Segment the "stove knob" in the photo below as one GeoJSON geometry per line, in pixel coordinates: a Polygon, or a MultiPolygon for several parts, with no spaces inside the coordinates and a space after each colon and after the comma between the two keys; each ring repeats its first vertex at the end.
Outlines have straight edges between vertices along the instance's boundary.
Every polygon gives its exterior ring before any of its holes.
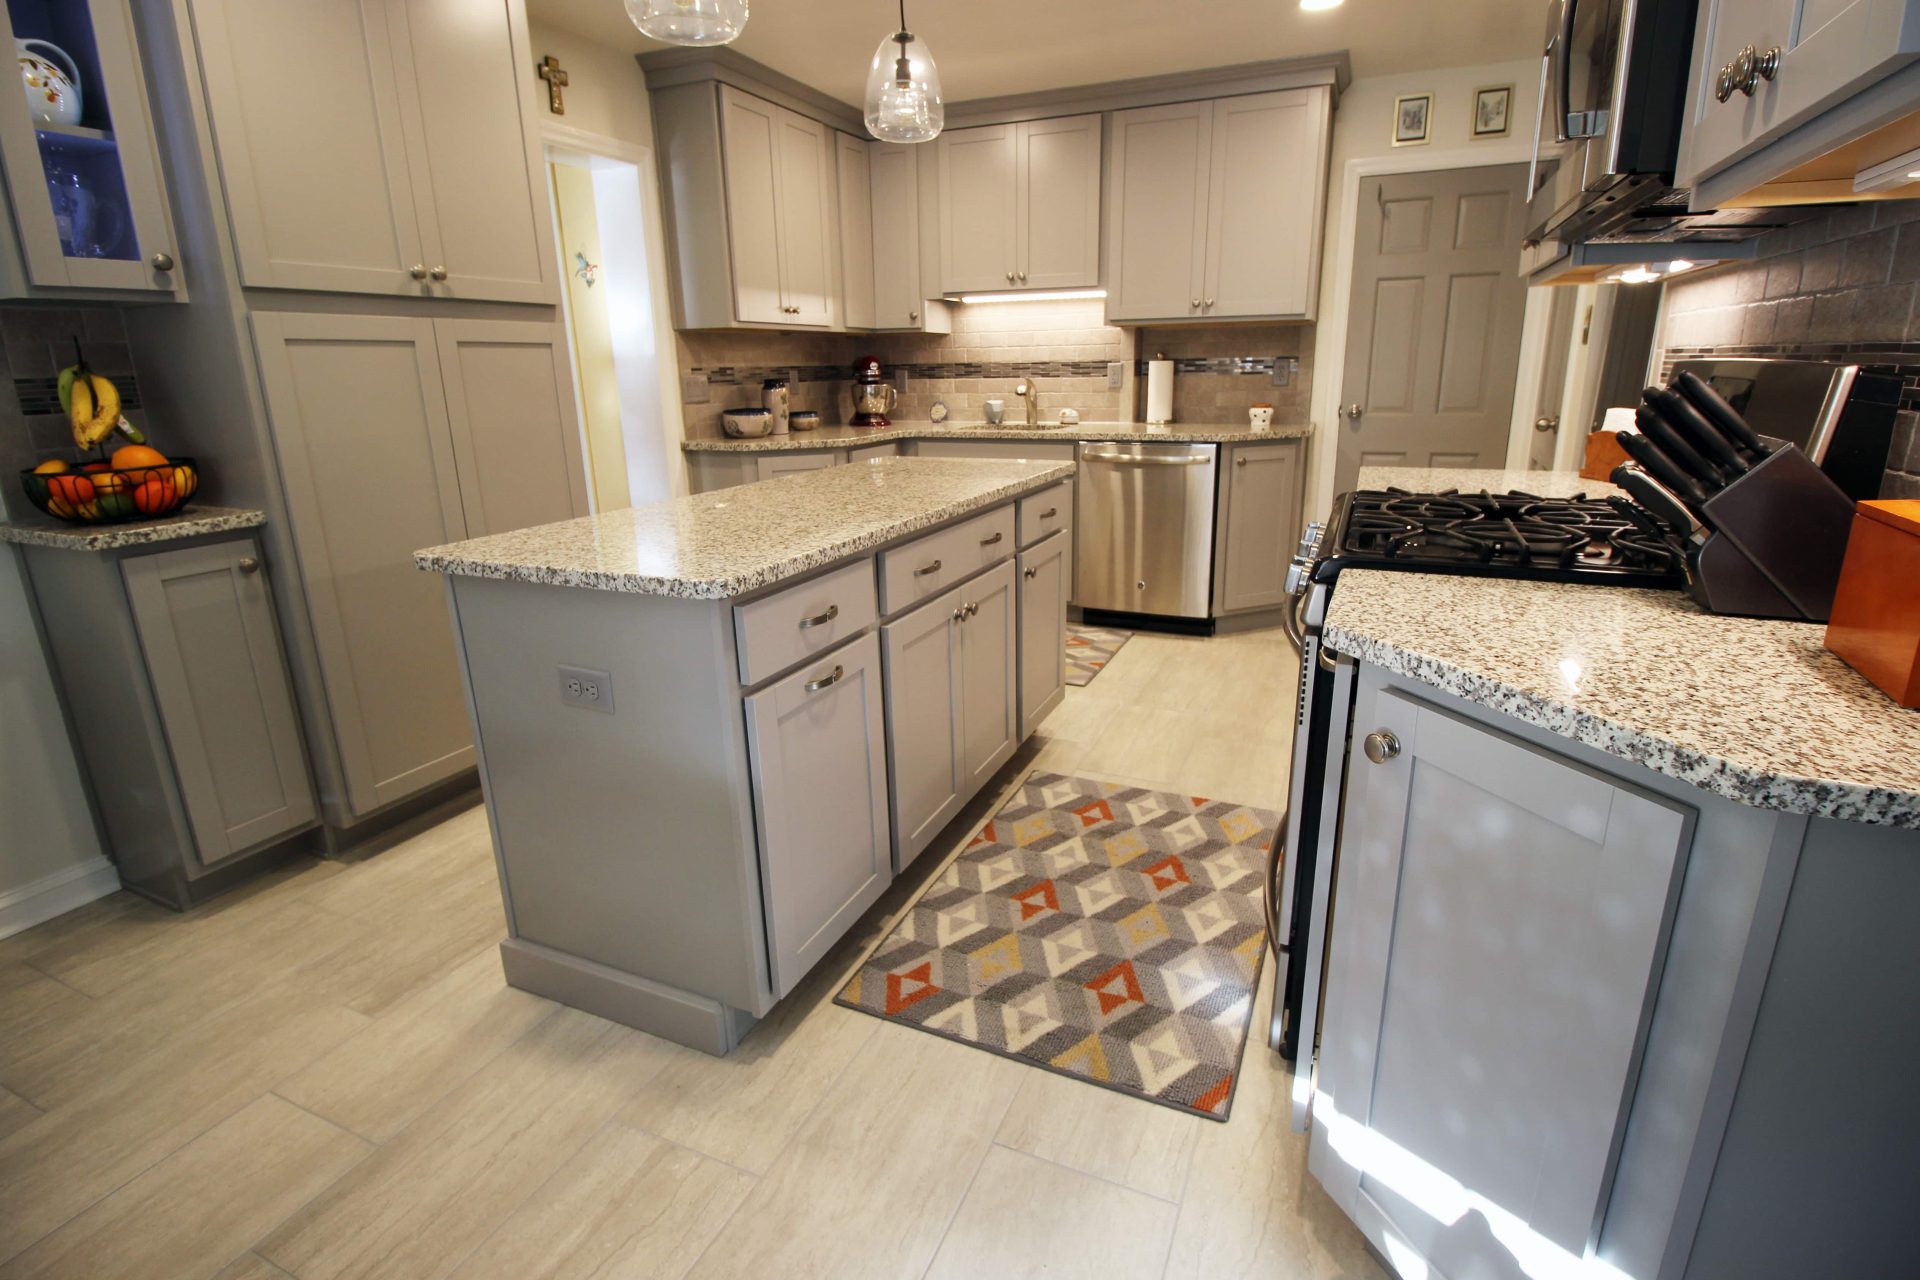
{"type": "Polygon", "coordinates": [[[1298,552],[1299,557],[1310,559],[1317,556],[1324,540],[1324,524],[1320,522],[1312,522],[1307,527],[1299,543],[1298,552]]]}
{"type": "Polygon", "coordinates": [[[1285,578],[1285,591],[1290,596],[1298,596],[1304,593],[1309,580],[1312,566],[1310,562],[1297,557],[1289,566],[1285,578]]]}

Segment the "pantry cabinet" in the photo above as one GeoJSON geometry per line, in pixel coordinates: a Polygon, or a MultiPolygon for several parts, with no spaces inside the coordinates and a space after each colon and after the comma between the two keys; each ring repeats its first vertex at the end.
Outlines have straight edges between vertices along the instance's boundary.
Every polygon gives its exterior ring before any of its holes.
{"type": "Polygon", "coordinates": [[[21,75],[31,75],[62,101],[37,114],[29,111],[26,97],[15,87],[0,110],[0,160],[10,198],[12,231],[0,245],[0,297],[74,296],[76,290],[163,296],[181,291],[182,276],[148,104],[148,94],[127,0],[75,0],[54,4],[15,2],[0,7],[0,21],[19,57],[21,75]],[[67,120],[55,105],[70,105],[78,97],[78,118],[67,120]],[[60,82],[69,82],[78,75],[77,94],[66,94],[60,82]]]}
{"type": "Polygon", "coordinates": [[[219,170],[243,284],[251,287],[554,304],[558,301],[549,198],[541,175],[527,68],[533,65],[523,11],[513,0],[365,0],[319,5],[280,0],[192,0],[193,36],[202,68],[219,170]]]}
{"type": "Polygon", "coordinates": [[[940,179],[941,291],[954,293],[1096,286],[1099,282],[1100,254],[1101,116],[1090,115],[948,130],[936,142],[940,179]]]}
{"type": "Polygon", "coordinates": [[[834,136],[838,176],[838,199],[844,308],[841,316],[846,327],[864,329],[876,327],[876,263],[870,151],[868,143],[837,131],[834,136]]]}
{"type": "Polygon", "coordinates": [[[1312,319],[1316,302],[1331,125],[1331,90],[1324,86],[1115,112],[1107,213],[1107,317],[1112,321],[1269,318],[1312,319]]]}
{"type": "Polygon", "coordinates": [[[252,320],[265,393],[350,811],[359,817],[472,766],[473,749],[457,671],[445,659],[452,643],[441,586],[411,563],[414,550],[492,532],[586,514],[585,484],[560,329],[550,325],[258,312],[252,320]]]}
{"type": "Polygon", "coordinates": [[[1230,447],[1219,497],[1215,615],[1279,606],[1290,599],[1284,581],[1300,528],[1301,444],[1294,442],[1230,447]]]}
{"type": "Polygon", "coordinates": [[[1065,696],[1065,619],[1071,579],[1068,560],[1070,534],[1058,531],[1018,555],[1019,675],[1020,739],[1028,738],[1065,696]]]}
{"type": "Polygon", "coordinates": [[[745,699],[756,830],[766,891],[766,919],[774,994],[785,996],[879,895],[893,879],[879,643],[871,631],[745,699]]]}

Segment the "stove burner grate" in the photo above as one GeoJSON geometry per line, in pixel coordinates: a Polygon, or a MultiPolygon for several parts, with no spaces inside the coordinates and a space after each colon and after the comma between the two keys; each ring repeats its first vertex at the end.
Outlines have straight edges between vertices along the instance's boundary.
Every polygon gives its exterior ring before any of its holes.
{"type": "Polygon", "coordinates": [[[1389,490],[1355,492],[1350,497],[1341,534],[1341,554],[1352,558],[1431,568],[1508,572],[1522,576],[1531,571],[1567,572],[1604,577],[1626,574],[1665,576],[1680,572],[1683,560],[1666,540],[1639,526],[1607,501],[1582,495],[1564,500],[1517,492],[1500,494],[1453,491],[1429,495],[1389,490]]]}

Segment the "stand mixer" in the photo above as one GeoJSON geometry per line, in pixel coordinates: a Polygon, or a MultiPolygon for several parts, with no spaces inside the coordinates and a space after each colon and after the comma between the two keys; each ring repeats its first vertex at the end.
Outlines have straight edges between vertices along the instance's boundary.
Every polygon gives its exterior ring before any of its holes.
{"type": "Polygon", "coordinates": [[[898,403],[898,388],[883,379],[880,362],[877,357],[867,356],[855,362],[851,392],[854,412],[848,424],[853,427],[885,427],[890,425],[888,414],[898,403]]]}

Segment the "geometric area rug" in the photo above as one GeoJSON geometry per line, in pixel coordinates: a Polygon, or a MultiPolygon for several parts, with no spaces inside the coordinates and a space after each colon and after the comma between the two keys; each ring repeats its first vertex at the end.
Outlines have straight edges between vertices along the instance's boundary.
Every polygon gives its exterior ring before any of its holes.
{"type": "Polygon", "coordinates": [[[1037,771],[932,883],[837,996],[837,1003],[1108,1088],[1219,1121],[1228,1117],[1265,951],[1261,877],[1281,817],[1272,810],[1037,771]]]}
{"type": "Polygon", "coordinates": [[[1066,684],[1084,688],[1133,636],[1131,632],[1069,624],[1066,629],[1066,684]]]}

